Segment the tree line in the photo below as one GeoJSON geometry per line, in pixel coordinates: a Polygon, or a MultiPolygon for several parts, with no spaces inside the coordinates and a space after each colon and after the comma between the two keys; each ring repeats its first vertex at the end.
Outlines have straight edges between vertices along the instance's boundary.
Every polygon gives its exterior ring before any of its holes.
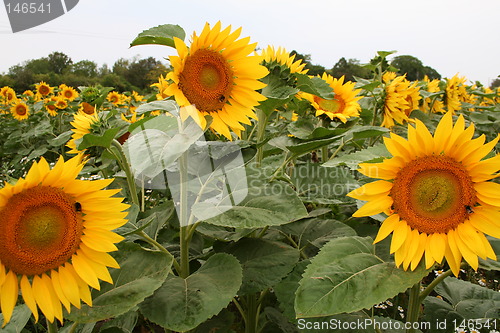
{"type": "MultiPolygon", "coordinates": [[[[106,64],[99,66],[95,61],[85,60],[75,62],[67,55],[61,52],[54,52],[45,57],[26,61],[20,64],[11,67],[6,74],[0,75],[0,87],[9,86],[18,91],[23,91],[33,88],[34,83],[44,81],[53,86],[63,84],[74,87],[81,86],[100,85],[113,88],[119,92],[136,90],[141,93],[151,92],[151,84],[157,82],[159,76],[167,73],[170,68],[152,57],[144,59],[135,58],[131,59],[118,59],[111,68],[106,64]]],[[[294,50],[290,53],[295,56],[295,60],[301,60],[306,63],[305,68],[309,70],[308,75],[319,75],[326,72],[337,78],[344,76],[346,81],[355,81],[356,77],[368,79],[373,78],[373,73],[368,66],[361,64],[359,60],[340,58],[331,69],[311,62],[311,55],[298,53],[294,50]]],[[[423,64],[418,58],[408,55],[401,55],[393,58],[386,66],[391,66],[397,69],[399,75],[406,74],[407,79],[411,81],[421,80],[426,76],[432,79],[441,79],[441,75],[434,69],[423,64]]],[[[500,79],[496,79],[491,85],[491,89],[500,86],[500,79]]]]}
{"type": "Polygon", "coordinates": [[[0,87],[9,86],[20,92],[33,88],[34,83],[43,81],[54,87],[63,83],[72,87],[98,85],[111,87],[120,92],[133,90],[143,93],[151,91],[150,85],[158,81],[159,76],[168,72],[168,67],[151,56],[142,60],[137,57],[132,59],[118,59],[111,68],[106,64],[99,66],[95,61],[85,60],[75,62],[67,55],[61,52],[53,52],[46,57],[29,60],[9,68],[8,72],[0,76],[0,87]]]}

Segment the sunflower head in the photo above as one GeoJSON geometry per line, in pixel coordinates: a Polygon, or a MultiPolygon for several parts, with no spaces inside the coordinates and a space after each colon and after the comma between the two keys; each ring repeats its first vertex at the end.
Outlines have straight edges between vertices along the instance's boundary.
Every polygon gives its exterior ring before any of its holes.
{"type": "Polygon", "coordinates": [[[37,94],[43,97],[45,97],[54,92],[54,87],[50,87],[46,82],[42,81],[40,83],[36,84],[35,85],[36,90],[37,94]]]}
{"type": "Polygon", "coordinates": [[[414,270],[424,257],[427,268],[446,259],[454,274],[458,275],[463,257],[474,269],[478,269],[478,257],[496,259],[496,256],[484,234],[488,234],[494,237],[500,237],[500,184],[487,181],[498,176],[496,172],[500,171],[500,155],[487,159],[483,159],[498,142],[499,137],[486,144],[484,135],[473,140],[474,124],[465,129],[465,121],[462,114],[453,125],[452,113],[449,112],[442,118],[433,136],[421,121],[416,120],[416,127],[409,126],[407,140],[393,133],[383,141],[393,157],[380,163],[370,163],[360,164],[359,172],[372,178],[380,178],[347,194],[353,198],[369,201],[352,216],[369,216],[384,212],[388,217],[383,223],[374,242],[377,242],[392,234],[391,253],[395,253],[396,265],[414,270]]]}
{"type": "Polygon", "coordinates": [[[69,101],[72,101],[76,99],[79,95],[77,91],[74,88],[66,86],[67,85],[61,85],[60,88],[59,92],[59,96],[69,101]]]}
{"type": "Polygon", "coordinates": [[[73,127],[72,131],[73,131],[71,138],[66,145],[71,150],[67,152],[70,154],[78,154],[83,152],[77,149],[77,141],[87,134],[91,133],[99,127],[100,122],[98,114],[94,113],[90,115],[83,112],[79,112],[74,115],[74,120],[70,123],[73,127]]]}
{"type": "Polygon", "coordinates": [[[57,110],[58,110],[55,104],[58,100],[59,99],[55,96],[51,96],[51,97],[44,100],[44,105],[46,109],[49,114],[50,115],[54,117],[58,115],[57,110]]]}
{"type": "Polygon", "coordinates": [[[207,23],[199,36],[194,32],[190,48],[180,39],[174,37],[175,45],[179,55],[169,57],[173,70],[167,75],[168,87],[161,92],[167,96],[173,96],[178,104],[182,107],[194,105],[198,111],[197,121],[203,129],[206,125],[205,116],[209,114],[213,120],[209,127],[213,130],[231,140],[230,129],[239,136],[244,124],[251,125],[250,118],[257,119],[253,110],[265,97],[256,91],[266,86],[258,80],[268,74],[268,70],[260,64],[261,57],[253,55],[256,43],[249,44],[249,38],[239,38],[242,28],[232,32],[230,26],[222,30],[220,21],[212,27],[207,23]]]}
{"type": "Polygon", "coordinates": [[[301,93],[300,96],[309,101],[316,110],[316,116],[325,117],[330,120],[337,119],[345,123],[350,117],[359,117],[359,112],[361,108],[358,102],[362,97],[356,97],[361,90],[359,89],[354,89],[355,83],[353,82],[348,82],[344,83],[344,75],[340,79],[334,78],[328,74],[324,73],[322,79],[330,85],[334,92],[335,96],[333,99],[329,100],[324,99],[318,96],[306,93],[301,93]]]}
{"type": "Polygon", "coordinates": [[[29,108],[27,104],[21,101],[17,101],[11,108],[11,113],[15,119],[20,120],[24,120],[28,118],[29,116],[29,108]]]}
{"type": "Polygon", "coordinates": [[[120,202],[123,198],[113,197],[120,190],[102,190],[114,180],[110,179],[92,181],[76,179],[83,166],[82,156],[79,155],[66,162],[61,157],[52,169],[44,159],[34,163],[24,179],[19,179],[15,185],[6,184],[0,191],[0,304],[5,324],[9,322],[20,291],[25,302],[38,321],[38,308],[51,323],[56,318],[62,322],[63,318],[62,306],[70,313],[72,304],[79,309],[82,301],[92,306],[92,300],[89,287],[100,289],[100,280],[112,283],[107,267],[119,268],[118,263],[107,253],[117,249],[114,244],[124,239],[111,231],[125,224],[125,211],[129,206],[120,202]]]}
{"type": "Polygon", "coordinates": [[[286,68],[292,73],[307,74],[308,70],[303,68],[307,65],[301,60],[294,61],[296,55],[292,55],[283,48],[279,46],[277,50],[273,46],[269,46],[265,49],[263,49],[260,55],[262,57],[262,61],[269,66],[272,66],[273,64],[277,64],[286,68]]]}
{"type": "Polygon", "coordinates": [[[59,97],[60,98],[56,98],[55,107],[61,110],[66,109],[68,106],[68,104],[65,98],[59,97]]]}
{"type": "Polygon", "coordinates": [[[4,104],[7,105],[14,103],[17,101],[17,96],[15,90],[10,87],[6,86],[1,89],[0,90],[0,96],[3,101],[4,104]]]}
{"type": "MultiPolygon", "coordinates": [[[[418,108],[418,102],[421,98],[419,93],[420,87],[416,85],[419,83],[417,82],[412,83],[405,78],[405,76],[398,76],[393,79],[392,75],[384,80],[385,84],[385,90],[384,111],[383,120],[381,125],[385,127],[392,128],[396,123],[403,124],[406,120],[406,122],[410,121],[409,115],[413,110],[418,108]]],[[[388,75],[390,72],[383,75],[388,75]]]]}

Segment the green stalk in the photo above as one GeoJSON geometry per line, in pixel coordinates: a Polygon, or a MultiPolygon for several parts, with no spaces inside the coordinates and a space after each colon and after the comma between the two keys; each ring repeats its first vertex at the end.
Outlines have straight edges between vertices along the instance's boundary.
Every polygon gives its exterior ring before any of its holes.
{"type": "Polygon", "coordinates": [[[257,333],[258,317],[259,317],[258,310],[259,305],[256,298],[254,294],[251,294],[246,296],[247,314],[247,320],[245,323],[245,333],[257,333]]]}
{"type": "Polygon", "coordinates": [[[261,144],[264,140],[265,135],[265,131],[267,124],[268,117],[267,116],[262,110],[258,109],[256,109],[257,117],[258,117],[257,126],[257,145],[261,145],[257,148],[257,153],[256,158],[257,166],[260,166],[261,163],[263,158],[263,153],[264,145],[261,144]]]}
{"type": "Polygon", "coordinates": [[[436,277],[425,289],[425,290],[420,293],[419,298],[419,302],[422,303],[425,298],[434,290],[434,288],[446,278],[452,275],[453,273],[451,269],[436,277]]]}
{"type": "MultiPolygon", "coordinates": [[[[420,282],[419,282],[413,286],[410,290],[408,309],[407,315],[406,322],[413,323],[418,322],[418,318],[420,313],[420,296],[419,298],[420,292],[420,282]]],[[[416,329],[411,325],[412,327],[407,329],[406,332],[408,333],[412,333],[416,332],[416,329]]]]}
{"type": "Polygon", "coordinates": [[[189,245],[190,241],[189,234],[189,229],[187,211],[188,199],[187,184],[188,179],[187,171],[188,163],[187,158],[187,154],[185,153],[180,156],[178,161],[179,165],[180,181],[180,207],[179,211],[180,231],[180,269],[179,276],[183,278],[187,278],[190,274],[189,269],[189,245]]]}
{"type": "Polygon", "coordinates": [[[147,242],[155,247],[160,251],[164,253],[165,253],[173,258],[173,264],[175,269],[178,274],[180,274],[181,269],[179,264],[175,258],[168,250],[155,240],[148,235],[143,231],[142,230],[136,234],[140,235],[146,242],[147,242]]]}
{"type": "Polygon", "coordinates": [[[118,141],[114,139],[111,146],[108,150],[117,160],[118,163],[122,170],[126,173],[126,177],[128,186],[130,193],[132,202],[140,208],[140,203],[138,197],[136,186],[134,181],[134,177],[127,159],[124,153],[121,145],[118,141]]]}
{"type": "Polygon", "coordinates": [[[58,332],[58,328],[56,320],[54,319],[55,320],[51,323],[47,320],[46,319],[47,327],[47,332],[50,333],[56,333],[58,332]]]}

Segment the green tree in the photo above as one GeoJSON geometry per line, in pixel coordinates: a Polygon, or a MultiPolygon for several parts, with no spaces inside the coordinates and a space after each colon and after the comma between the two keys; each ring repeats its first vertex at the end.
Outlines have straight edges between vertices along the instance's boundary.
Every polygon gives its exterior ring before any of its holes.
{"type": "Polygon", "coordinates": [[[98,76],[98,65],[94,61],[86,60],[82,60],[76,63],[75,63],[71,66],[71,70],[75,75],[79,76],[94,77],[98,76]]]}
{"type": "Polygon", "coordinates": [[[428,66],[424,66],[422,62],[418,58],[408,55],[402,55],[394,58],[391,62],[391,66],[392,66],[398,69],[398,74],[402,75],[406,74],[406,78],[411,81],[422,80],[426,74],[430,79],[440,79],[441,75],[437,71],[432,68],[428,66]]]}
{"type": "Polygon", "coordinates": [[[309,54],[303,55],[294,50],[293,49],[290,53],[290,57],[291,56],[295,55],[295,61],[298,60],[302,60],[306,65],[304,68],[309,70],[307,74],[312,76],[321,75],[326,71],[325,67],[321,66],[322,65],[312,64],[311,61],[311,55],[309,54]]]}
{"type": "Polygon", "coordinates": [[[497,78],[491,83],[490,88],[490,89],[494,89],[498,87],[500,87],[500,76],[497,78]]]}
{"type": "Polygon", "coordinates": [[[70,57],[65,54],[61,52],[54,52],[50,54],[49,53],[48,60],[51,71],[57,74],[62,74],[64,70],[65,70],[70,67],[70,66],[73,62],[70,57]]]}
{"type": "Polygon", "coordinates": [[[338,78],[345,76],[345,81],[355,81],[355,77],[358,77],[368,79],[372,77],[372,72],[368,69],[364,68],[357,59],[352,59],[346,60],[343,56],[334,66],[330,71],[333,77],[338,78]]]}

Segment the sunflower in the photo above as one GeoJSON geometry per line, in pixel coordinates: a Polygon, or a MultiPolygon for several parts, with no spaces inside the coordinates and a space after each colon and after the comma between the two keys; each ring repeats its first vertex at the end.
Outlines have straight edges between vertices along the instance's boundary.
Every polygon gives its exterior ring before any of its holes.
{"type": "Polygon", "coordinates": [[[139,94],[138,92],[134,91],[132,91],[131,98],[136,102],[140,102],[144,100],[144,96],[139,94]]]}
{"type": "Polygon", "coordinates": [[[79,309],[82,301],[92,306],[92,300],[89,287],[100,289],[99,280],[114,283],[106,267],[119,268],[117,263],[107,252],[117,250],[115,244],[124,238],[110,231],[125,224],[126,210],[129,206],[121,202],[123,198],[111,197],[121,190],[102,190],[114,180],[108,179],[91,181],[75,179],[83,167],[82,156],[79,155],[65,162],[61,156],[52,169],[43,157],[38,163],[34,163],[24,179],[19,179],[15,185],[6,184],[0,191],[0,302],[5,324],[9,322],[20,290],[25,303],[38,321],[38,308],[51,323],[56,318],[62,322],[63,318],[62,305],[70,313],[72,304],[79,309]]]}
{"type": "Polygon", "coordinates": [[[268,70],[259,64],[261,59],[258,55],[250,55],[256,47],[256,43],[249,44],[249,37],[239,39],[241,28],[231,33],[231,25],[221,31],[221,23],[217,22],[213,28],[207,23],[199,36],[194,33],[192,37],[192,42],[189,49],[181,39],[174,38],[178,56],[169,56],[173,71],[166,76],[170,83],[163,93],[168,96],[174,96],[177,103],[182,107],[194,105],[198,111],[198,116],[196,120],[204,129],[206,125],[204,116],[208,115],[212,117],[211,129],[231,140],[230,129],[239,136],[241,131],[245,129],[241,124],[251,124],[250,118],[256,119],[253,108],[266,98],[256,91],[267,86],[258,80],[268,75],[268,70]]]}
{"type": "Polygon", "coordinates": [[[68,103],[67,102],[64,98],[60,97],[58,97],[56,103],[55,102],[55,107],[61,110],[66,109],[68,107],[68,103]]]}
{"type": "Polygon", "coordinates": [[[54,117],[57,116],[58,113],[57,112],[56,101],[57,103],[58,99],[56,96],[51,96],[51,97],[44,100],[44,105],[49,115],[54,117]]]}
{"type": "Polygon", "coordinates": [[[500,238],[500,184],[487,181],[498,176],[496,172],[500,171],[500,155],[483,159],[498,142],[499,136],[484,145],[485,135],[472,139],[474,132],[474,124],[466,128],[464,118],[461,114],[454,125],[451,111],[444,115],[432,136],[422,121],[416,120],[416,127],[408,126],[408,141],[391,132],[391,138],[384,138],[385,144],[393,157],[380,163],[360,163],[360,172],[369,177],[381,179],[367,184],[349,193],[349,197],[369,201],[352,215],[354,216],[369,216],[384,212],[388,215],[381,227],[374,243],[382,240],[392,233],[390,252],[395,254],[396,265],[414,270],[424,256],[426,268],[430,268],[435,263],[441,263],[445,257],[454,274],[458,275],[462,258],[477,270],[478,266],[478,257],[497,259],[484,233],[500,238]]]}
{"type": "Polygon", "coordinates": [[[335,117],[344,123],[351,117],[359,117],[359,112],[361,108],[358,102],[362,97],[355,97],[362,89],[354,89],[355,83],[353,82],[348,82],[344,83],[344,75],[340,79],[334,78],[330,74],[323,73],[322,79],[330,85],[334,92],[335,96],[332,100],[327,100],[311,94],[305,93],[300,94],[301,97],[309,101],[316,110],[316,116],[324,115],[332,121],[335,117]]]}
{"type": "Polygon", "coordinates": [[[270,63],[275,62],[280,65],[288,67],[290,69],[290,73],[294,73],[305,74],[308,72],[308,69],[304,69],[307,63],[303,63],[300,59],[295,62],[295,55],[291,56],[289,52],[287,52],[285,48],[279,47],[276,51],[273,46],[269,46],[265,49],[263,49],[260,55],[265,63],[270,63]]]}
{"type": "Polygon", "coordinates": [[[164,91],[168,88],[169,84],[166,78],[162,75],[160,75],[160,76],[157,83],[154,83],[149,86],[154,87],[158,90],[158,93],[156,95],[157,100],[161,100],[165,99],[169,97],[169,95],[165,94],[164,91]]]}
{"type": "Polygon", "coordinates": [[[29,109],[26,103],[19,101],[18,100],[11,108],[11,113],[15,119],[20,120],[24,120],[28,118],[29,114],[29,109]]]}
{"type": "Polygon", "coordinates": [[[43,81],[39,82],[41,83],[35,84],[37,94],[43,97],[45,97],[52,93],[53,93],[54,88],[49,86],[48,84],[43,81]]]}
{"type": "Polygon", "coordinates": [[[82,102],[78,110],[80,113],[84,113],[89,115],[93,115],[96,114],[96,107],[86,102],[82,102]]]}
{"type": "MultiPolygon", "coordinates": [[[[432,97],[428,97],[424,98],[421,106],[420,110],[426,113],[428,112],[437,113],[445,113],[444,105],[443,101],[437,98],[439,96],[434,96],[432,97]]],[[[441,81],[438,79],[430,80],[426,75],[423,80],[427,87],[426,90],[430,93],[437,93],[441,91],[439,85],[441,81]]]]}
{"type": "Polygon", "coordinates": [[[0,90],[0,95],[5,105],[8,105],[17,102],[17,98],[15,90],[10,87],[6,86],[1,89],[0,90]]]}
{"type": "Polygon", "coordinates": [[[395,122],[402,124],[406,121],[409,121],[409,115],[413,110],[418,108],[418,102],[421,98],[419,92],[418,82],[414,82],[413,84],[404,77],[406,76],[396,76],[387,72],[384,76],[385,90],[384,111],[383,120],[381,125],[388,128],[395,126],[395,122]]]}
{"type": "Polygon", "coordinates": [[[66,146],[71,149],[68,153],[71,154],[77,154],[81,152],[77,148],[76,141],[80,139],[87,134],[91,132],[93,126],[99,123],[99,118],[97,113],[90,115],[83,112],[79,112],[74,115],[74,120],[70,123],[74,128],[72,129],[73,133],[71,137],[66,146]]]}
{"type": "Polygon", "coordinates": [[[116,106],[124,103],[127,97],[115,91],[113,91],[107,94],[107,100],[116,106]]]}
{"type": "Polygon", "coordinates": [[[64,84],[59,87],[60,88],[59,95],[65,99],[71,101],[75,100],[79,95],[77,91],[73,88],[65,85],[64,84]]]}

